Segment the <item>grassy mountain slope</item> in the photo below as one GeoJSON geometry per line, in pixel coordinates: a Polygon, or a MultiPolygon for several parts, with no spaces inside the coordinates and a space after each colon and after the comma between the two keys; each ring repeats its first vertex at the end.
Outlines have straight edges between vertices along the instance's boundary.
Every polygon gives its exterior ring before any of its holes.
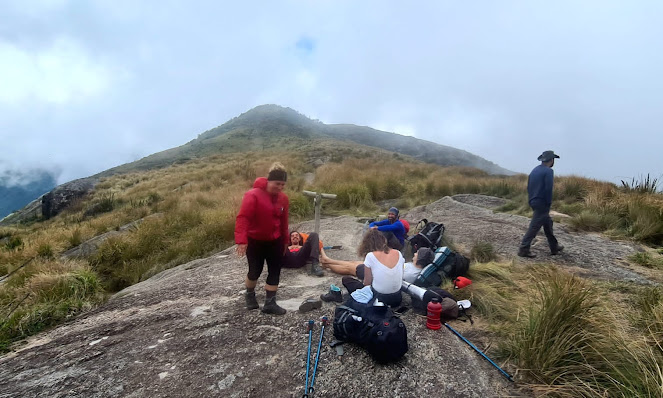
{"type": "Polygon", "coordinates": [[[113,168],[99,174],[105,176],[139,170],[147,170],[218,153],[245,152],[273,148],[307,150],[326,148],[361,146],[371,147],[414,157],[422,161],[447,166],[475,167],[493,174],[513,175],[514,173],[482,158],[468,152],[418,139],[364,127],[344,124],[328,125],[310,119],[289,108],[272,105],[263,105],[252,109],[218,127],[208,130],[184,145],[151,155],[137,161],[113,168]]]}

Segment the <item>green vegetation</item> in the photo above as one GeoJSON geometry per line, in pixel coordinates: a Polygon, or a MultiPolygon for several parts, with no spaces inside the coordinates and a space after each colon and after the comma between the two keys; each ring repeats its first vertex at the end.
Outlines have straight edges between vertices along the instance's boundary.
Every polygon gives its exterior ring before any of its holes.
{"type": "Polygon", "coordinates": [[[629,260],[639,265],[649,268],[658,268],[663,269],[663,257],[657,254],[655,255],[645,251],[646,252],[639,252],[635,253],[629,257],[629,260]]]}
{"type": "Polygon", "coordinates": [[[477,241],[473,245],[470,252],[470,258],[476,262],[485,263],[492,261],[496,259],[496,255],[494,251],[493,245],[489,242],[482,242],[477,241]]]}
{"type": "Polygon", "coordinates": [[[659,288],[644,288],[631,285],[625,289],[615,284],[602,284],[584,280],[558,269],[540,264],[533,265],[485,263],[472,265],[469,275],[475,283],[457,292],[458,297],[470,299],[474,307],[489,324],[485,327],[493,339],[501,342],[492,353],[497,358],[507,361],[512,371],[517,370],[519,379],[533,389],[537,396],[569,397],[659,397],[663,392],[663,371],[660,365],[663,361],[663,290],[659,288]]]}
{"type": "MultiPolygon", "coordinates": [[[[300,193],[304,189],[338,194],[337,201],[323,201],[324,214],[351,214],[371,217],[394,204],[403,210],[437,200],[442,196],[463,193],[479,193],[509,199],[499,210],[528,216],[529,209],[525,192],[526,176],[494,176],[475,169],[424,164],[402,156],[386,156],[384,151],[312,139],[294,138],[299,151],[270,151],[265,148],[239,154],[224,152],[205,157],[190,156],[171,163],[168,156],[151,158],[160,167],[104,177],[92,195],[50,220],[0,230],[0,271],[9,272],[32,260],[0,286],[0,350],[7,350],[13,342],[54,325],[102,302],[109,294],[146,279],[163,270],[231,246],[235,219],[243,193],[250,188],[256,176],[265,175],[272,161],[282,161],[289,170],[288,194],[293,222],[313,217],[313,201],[300,193]],[[85,261],[61,260],[61,253],[89,239],[138,220],[136,227],[103,243],[95,254],[85,261]],[[311,159],[328,159],[326,163],[314,169],[311,159]],[[315,180],[309,184],[303,175],[315,171],[315,180]]],[[[663,294],[660,289],[592,283],[544,265],[527,266],[514,263],[495,263],[495,250],[489,243],[477,241],[468,252],[474,261],[469,276],[476,283],[458,292],[459,298],[469,298],[482,317],[476,328],[502,342],[494,353],[519,370],[518,379],[543,394],[554,396],[660,396],[663,335],[663,294]]],[[[567,222],[579,230],[605,232],[614,237],[658,245],[663,244],[663,200],[651,180],[629,184],[629,188],[577,177],[557,178],[553,209],[572,216],[567,222]]],[[[632,256],[631,261],[651,269],[646,272],[656,273],[663,269],[660,254],[652,250],[632,256]]],[[[237,132],[239,141],[230,140],[229,136],[209,134],[208,140],[219,140],[218,144],[247,145],[257,137],[250,130],[237,132]]],[[[443,244],[455,249],[451,235],[445,233],[443,244]]],[[[279,130],[271,139],[282,140],[286,134],[279,130]]]]}

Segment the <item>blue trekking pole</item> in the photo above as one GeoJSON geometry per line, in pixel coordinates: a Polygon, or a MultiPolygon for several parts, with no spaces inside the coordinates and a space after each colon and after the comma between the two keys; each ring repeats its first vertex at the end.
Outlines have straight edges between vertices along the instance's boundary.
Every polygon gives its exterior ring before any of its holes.
{"type": "Polygon", "coordinates": [[[496,364],[480,350],[464,337],[461,334],[446,323],[444,323],[445,326],[465,342],[481,355],[503,374],[509,381],[514,382],[513,378],[496,364]]]}
{"type": "Polygon", "coordinates": [[[308,388],[309,373],[310,363],[311,345],[312,333],[314,324],[314,320],[309,320],[307,324],[308,336],[308,346],[307,355],[306,372],[305,391],[303,397],[303,398],[307,398],[308,397],[308,393],[309,387],[308,388]]]}
{"type": "Polygon", "coordinates": [[[317,369],[319,358],[320,360],[320,354],[321,346],[324,334],[325,326],[329,325],[328,324],[328,318],[324,315],[321,320],[321,325],[322,325],[320,337],[318,347],[316,354],[315,366],[314,367],[312,378],[310,386],[308,390],[308,394],[313,394],[314,390],[313,386],[314,384],[317,369]]]}

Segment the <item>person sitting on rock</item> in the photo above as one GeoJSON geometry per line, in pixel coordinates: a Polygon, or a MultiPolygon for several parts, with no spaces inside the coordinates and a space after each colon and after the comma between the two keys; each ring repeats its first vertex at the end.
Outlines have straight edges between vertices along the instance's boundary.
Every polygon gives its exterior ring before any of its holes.
{"type": "Polygon", "coordinates": [[[384,234],[388,242],[389,247],[398,250],[402,250],[404,246],[407,231],[404,225],[399,218],[399,211],[396,207],[392,207],[388,210],[387,219],[382,221],[372,222],[369,224],[369,228],[376,229],[384,234]]]}
{"type": "MultiPolygon", "coordinates": [[[[404,259],[400,251],[393,249],[388,246],[386,237],[376,229],[371,229],[364,236],[358,250],[358,254],[365,257],[362,267],[357,267],[355,271],[357,277],[363,280],[363,282],[354,277],[348,276],[343,277],[342,282],[347,289],[349,293],[370,285],[373,293],[379,301],[391,306],[399,306],[402,300],[401,292],[404,264],[404,259]]],[[[326,301],[338,301],[333,297],[324,297],[320,298],[326,301]]],[[[333,291],[329,295],[335,295],[333,291]]]]}
{"type": "MultiPolygon", "coordinates": [[[[338,260],[330,258],[322,251],[320,257],[320,262],[324,268],[328,269],[335,273],[342,275],[350,275],[354,276],[363,275],[363,269],[364,265],[362,261],[354,261],[338,260]]],[[[434,252],[429,248],[424,247],[415,252],[412,262],[406,262],[404,265],[404,273],[403,280],[412,283],[416,278],[424,267],[433,262],[434,258],[434,252]]]]}
{"type": "Polygon", "coordinates": [[[324,252],[322,243],[319,239],[319,235],[315,232],[308,234],[301,233],[297,231],[291,231],[288,249],[285,253],[283,263],[283,268],[301,268],[310,263],[309,274],[320,277],[325,275],[319,264],[319,258],[324,252]]]}

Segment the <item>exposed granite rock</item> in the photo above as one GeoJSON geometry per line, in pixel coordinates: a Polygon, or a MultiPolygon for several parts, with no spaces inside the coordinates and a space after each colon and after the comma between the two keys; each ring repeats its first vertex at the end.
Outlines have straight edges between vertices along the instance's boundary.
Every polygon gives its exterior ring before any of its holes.
{"type": "Polygon", "coordinates": [[[69,206],[74,201],[83,197],[94,188],[98,180],[94,178],[83,178],[66,183],[59,186],[42,197],[42,202],[41,211],[43,219],[48,219],[56,215],[69,206]]]}
{"type": "Polygon", "coordinates": [[[143,218],[124,225],[119,228],[94,237],[82,243],[81,244],[62,253],[61,257],[66,258],[85,258],[95,254],[100,246],[107,240],[112,237],[122,235],[125,233],[135,230],[144,220],[161,216],[163,213],[156,213],[143,218]]]}

